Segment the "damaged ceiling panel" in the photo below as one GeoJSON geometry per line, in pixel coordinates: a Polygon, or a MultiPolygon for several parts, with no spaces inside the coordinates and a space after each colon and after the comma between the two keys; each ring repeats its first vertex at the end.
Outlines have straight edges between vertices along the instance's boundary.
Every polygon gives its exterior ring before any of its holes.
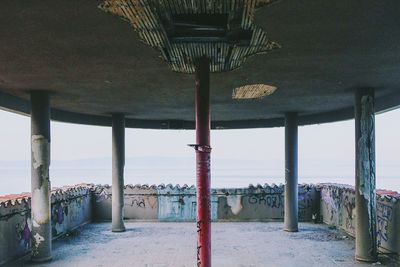
{"type": "Polygon", "coordinates": [[[233,90],[232,97],[234,99],[260,99],[264,98],[264,97],[272,94],[276,91],[277,87],[272,86],[264,84],[255,84],[251,85],[247,85],[236,88],[233,90]]]}
{"type": "Polygon", "coordinates": [[[163,0],[106,0],[99,6],[103,10],[121,17],[129,21],[143,42],[159,50],[164,60],[169,63],[173,71],[187,73],[194,73],[194,61],[198,58],[205,56],[211,60],[210,72],[219,72],[228,71],[238,68],[248,56],[269,51],[280,48],[279,44],[269,40],[265,31],[260,27],[253,24],[254,17],[256,9],[276,1],[276,0],[198,0],[185,1],[163,0]]]}

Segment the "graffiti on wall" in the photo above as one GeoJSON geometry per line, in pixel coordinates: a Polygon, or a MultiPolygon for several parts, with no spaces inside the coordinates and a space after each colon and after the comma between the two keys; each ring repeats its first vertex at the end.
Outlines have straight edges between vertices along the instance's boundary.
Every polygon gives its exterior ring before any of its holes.
{"type": "Polygon", "coordinates": [[[389,238],[388,231],[388,227],[392,220],[393,208],[393,207],[387,204],[378,201],[377,206],[377,238],[378,246],[381,246],[383,242],[387,242],[389,238]]]}
{"type": "Polygon", "coordinates": [[[343,205],[345,209],[344,211],[345,213],[345,225],[346,229],[348,229],[354,231],[355,229],[353,222],[354,218],[355,210],[355,196],[351,196],[347,195],[344,198],[344,205],[343,205]]]}
{"type": "MultiPolygon", "coordinates": [[[[342,229],[354,237],[356,225],[355,221],[356,215],[355,192],[354,187],[346,185],[330,184],[325,184],[321,190],[321,210],[324,216],[324,222],[329,225],[333,225],[342,229]]],[[[397,244],[397,216],[396,212],[399,204],[399,194],[393,191],[381,190],[381,192],[377,192],[376,212],[377,222],[376,232],[377,238],[377,245],[386,252],[390,252],[399,253],[399,249],[397,244]]]]}
{"type": "Polygon", "coordinates": [[[270,208],[274,208],[279,209],[284,207],[284,200],[283,195],[284,191],[283,186],[277,187],[272,187],[268,186],[264,188],[262,188],[262,193],[258,193],[250,191],[248,194],[248,204],[253,205],[262,205],[270,208]]]}
{"type": "Polygon", "coordinates": [[[63,224],[66,216],[68,216],[69,209],[68,208],[68,204],[59,202],[56,203],[52,205],[51,217],[52,235],[56,236],[63,232],[64,229],[63,224]]]}
{"type": "Polygon", "coordinates": [[[157,204],[157,199],[153,197],[145,196],[125,196],[124,201],[124,205],[132,207],[141,208],[148,208],[152,209],[156,208],[157,204]]]}
{"type": "Polygon", "coordinates": [[[332,189],[328,188],[329,189],[324,189],[321,193],[321,195],[322,199],[326,206],[328,210],[328,213],[330,217],[328,220],[333,221],[341,207],[341,204],[339,190],[332,189]]]}
{"type": "Polygon", "coordinates": [[[308,220],[312,217],[313,211],[312,209],[315,204],[314,205],[314,200],[312,192],[310,188],[309,188],[304,192],[299,192],[298,197],[298,215],[299,219],[305,220],[307,219],[308,220]]]}
{"type": "MultiPolygon", "coordinates": [[[[198,237],[197,252],[197,266],[201,266],[201,262],[200,255],[201,247],[202,247],[200,243],[199,244],[199,239],[198,237]]],[[[202,227],[203,222],[200,220],[198,220],[197,223],[197,234],[200,238],[201,235],[202,227]]]]}
{"type": "Polygon", "coordinates": [[[281,208],[284,206],[284,202],[283,195],[279,193],[267,194],[264,193],[260,194],[250,195],[248,198],[248,203],[250,204],[261,205],[265,205],[271,208],[281,208]]]}
{"type": "Polygon", "coordinates": [[[59,203],[54,204],[52,210],[52,223],[55,224],[62,224],[64,221],[65,216],[69,215],[68,214],[68,205],[64,204],[63,205],[60,201],[59,203]]]}
{"type": "MultiPolygon", "coordinates": [[[[284,198],[284,185],[273,185],[269,186],[267,184],[263,186],[259,185],[255,187],[251,185],[247,188],[231,189],[218,189],[216,193],[218,196],[218,219],[227,220],[275,220],[283,219],[284,215],[284,207],[285,203],[284,198]]],[[[299,218],[303,221],[311,220],[313,212],[316,212],[315,196],[316,188],[312,185],[299,185],[298,204],[299,218]]]]}
{"type": "Polygon", "coordinates": [[[86,220],[84,216],[88,203],[84,201],[88,196],[74,196],[74,197],[58,199],[56,202],[52,203],[51,210],[51,218],[52,236],[58,236],[65,233],[69,227],[80,224],[86,220]]]}
{"type": "MultiPolygon", "coordinates": [[[[34,245],[43,242],[43,237],[37,233],[35,234],[32,233],[31,206],[30,194],[21,194],[16,196],[12,195],[9,199],[0,199],[0,229],[4,231],[0,235],[0,265],[6,262],[24,255],[31,250],[35,250],[34,245]]],[[[74,227],[90,220],[91,213],[86,211],[91,211],[92,186],[83,184],[75,186],[69,186],[53,189],[51,193],[51,221],[53,237],[59,236],[66,233],[74,227]],[[76,213],[75,217],[71,216],[72,213],[76,213]]]]}
{"type": "Polygon", "coordinates": [[[125,199],[125,200],[124,204],[133,207],[142,208],[146,208],[146,206],[145,199],[143,197],[139,197],[133,196],[135,197],[130,197],[129,199],[125,199]]]}
{"type": "Polygon", "coordinates": [[[110,198],[111,195],[108,193],[107,189],[103,187],[99,187],[100,193],[99,191],[96,195],[95,193],[96,201],[97,203],[105,201],[110,198]]]}
{"type": "Polygon", "coordinates": [[[325,213],[324,222],[330,224],[336,225],[353,234],[355,233],[355,194],[352,190],[347,187],[333,186],[329,185],[322,189],[321,193],[321,197],[324,204],[325,213]]]}
{"type": "Polygon", "coordinates": [[[29,250],[31,247],[31,219],[29,218],[25,218],[25,220],[22,224],[18,223],[15,226],[18,245],[24,250],[29,250]]]}

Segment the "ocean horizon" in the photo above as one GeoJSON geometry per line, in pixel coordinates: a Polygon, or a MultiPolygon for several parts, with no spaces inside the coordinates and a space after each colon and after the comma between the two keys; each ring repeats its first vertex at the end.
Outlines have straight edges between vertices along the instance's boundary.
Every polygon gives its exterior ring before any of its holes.
{"type": "MultiPolygon", "coordinates": [[[[283,160],[266,160],[212,159],[211,184],[213,188],[246,187],[259,184],[284,184],[283,160]]],[[[195,185],[196,180],[194,159],[183,157],[134,157],[126,159],[125,176],[125,184],[143,184],[154,185],[164,184],[195,185]]],[[[51,187],[58,187],[83,183],[96,184],[112,184],[111,172],[111,158],[105,158],[67,161],[55,161],[51,163],[50,170],[51,187]]],[[[349,161],[338,162],[335,164],[315,164],[315,160],[302,160],[299,165],[299,183],[336,183],[354,185],[354,165],[349,161]]],[[[24,192],[30,192],[30,161],[0,161],[0,195],[11,194],[18,194],[24,192]]],[[[395,174],[397,164],[386,163],[379,167],[377,174],[377,189],[386,189],[400,192],[400,177],[395,174]]]]}

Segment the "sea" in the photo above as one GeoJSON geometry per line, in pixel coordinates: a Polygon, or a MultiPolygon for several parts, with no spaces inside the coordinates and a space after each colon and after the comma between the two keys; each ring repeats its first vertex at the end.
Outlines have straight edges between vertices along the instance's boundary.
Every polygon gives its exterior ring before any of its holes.
{"type": "MultiPolygon", "coordinates": [[[[284,164],[283,160],[269,161],[258,161],[235,159],[212,159],[211,184],[215,188],[228,188],[247,187],[251,185],[279,184],[284,183],[284,164]]],[[[195,174],[195,163],[193,158],[139,157],[137,158],[127,158],[125,168],[125,184],[140,184],[157,185],[164,184],[195,185],[196,181],[195,174]]],[[[51,187],[60,187],[66,185],[74,185],[83,183],[96,184],[111,184],[111,159],[107,158],[67,161],[56,161],[51,163],[50,172],[51,187]]],[[[328,163],[324,164],[309,160],[300,162],[299,167],[299,183],[334,183],[354,185],[354,165],[349,162],[328,163]]],[[[17,194],[24,192],[30,192],[30,161],[0,161],[0,195],[17,194]]],[[[376,178],[377,188],[391,190],[400,192],[400,175],[391,175],[397,172],[398,165],[388,164],[378,169],[376,178]]]]}

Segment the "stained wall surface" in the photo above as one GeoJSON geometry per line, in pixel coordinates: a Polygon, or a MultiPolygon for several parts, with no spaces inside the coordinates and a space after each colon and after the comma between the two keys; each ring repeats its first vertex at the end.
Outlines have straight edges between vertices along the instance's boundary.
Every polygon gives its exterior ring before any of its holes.
{"type": "MultiPolygon", "coordinates": [[[[156,220],[158,217],[158,203],[157,186],[137,185],[127,185],[124,189],[124,219],[147,220],[156,220]]],[[[98,221],[107,221],[111,220],[112,200],[112,191],[111,186],[106,185],[104,186],[96,186],[94,189],[94,197],[93,201],[94,205],[94,219],[98,221]]]]}
{"type": "MultiPolygon", "coordinates": [[[[8,199],[0,198],[0,265],[29,253],[31,249],[31,241],[33,237],[31,234],[32,225],[31,216],[31,202],[29,193],[21,195],[8,197],[8,199]]],[[[52,190],[51,201],[51,210],[52,232],[53,239],[59,237],[73,230],[79,226],[90,222],[92,218],[92,200],[91,187],[86,185],[81,186],[67,187],[52,190]]]]}
{"type": "MultiPolygon", "coordinates": [[[[194,186],[173,186],[169,184],[156,186],[140,185],[126,185],[124,189],[124,216],[126,220],[167,221],[177,222],[196,221],[196,191],[194,186]]],[[[211,205],[212,221],[282,221],[284,216],[284,185],[262,185],[240,188],[212,189],[211,205]]],[[[86,223],[93,221],[111,221],[111,186],[78,185],[53,190],[51,202],[52,232],[54,238],[59,237],[86,223]]],[[[299,220],[306,222],[312,221],[319,222],[321,218],[323,223],[335,226],[354,236],[355,232],[355,195],[354,188],[347,185],[328,184],[310,185],[304,184],[299,186],[299,220]]],[[[30,217],[30,194],[0,197],[0,265],[29,253],[32,239],[31,232],[32,223],[30,217]]],[[[397,253],[400,257],[400,196],[397,192],[387,191],[377,191],[377,225],[378,245],[381,252],[388,253],[397,253]]]]}
{"type": "MultiPolygon", "coordinates": [[[[284,185],[258,186],[251,186],[247,188],[229,189],[217,189],[218,203],[218,220],[241,221],[271,221],[276,220],[281,221],[284,217],[284,185]]],[[[313,185],[299,185],[299,219],[302,221],[311,221],[315,214],[319,213],[318,207],[316,199],[317,193],[313,185]]]]}
{"type": "MultiPolygon", "coordinates": [[[[354,237],[355,235],[355,220],[356,216],[355,207],[355,192],[354,187],[348,185],[332,184],[321,184],[319,189],[321,192],[321,213],[324,223],[338,227],[354,237]]],[[[392,191],[378,190],[377,193],[377,237],[378,247],[381,252],[388,253],[396,253],[400,256],[400,194],[392,191]]]]}
{"type": "MultiPolygon", "coordinates": [[[[190,187],[186,185],[182,186],[162,185],[157,186],[139,185],[128,185],[124,187],[125,199],[125,204],[124,211],[126,219],[154,220],[163,221],[172,221],[176,222],[185,221],[196,221],[196,190],[194,186],[190,187]]],[[[217,189],[211,189],[211,213],[213,221],[267,221],[282,220],[284,215],[284,185],[258,185],[245,188],[217,189]]],[[[316,198],[317,194],[315,186],[309,185],[299,185],[299,219],[302,221],[311,221],[319,212],[318,206],[319,202],[316,198]]],[[[111,187],[107,185],[105,186],[96,186],[94,200],[95,198],[94,214],[97,221],[111,220],[111,187]]]]}

